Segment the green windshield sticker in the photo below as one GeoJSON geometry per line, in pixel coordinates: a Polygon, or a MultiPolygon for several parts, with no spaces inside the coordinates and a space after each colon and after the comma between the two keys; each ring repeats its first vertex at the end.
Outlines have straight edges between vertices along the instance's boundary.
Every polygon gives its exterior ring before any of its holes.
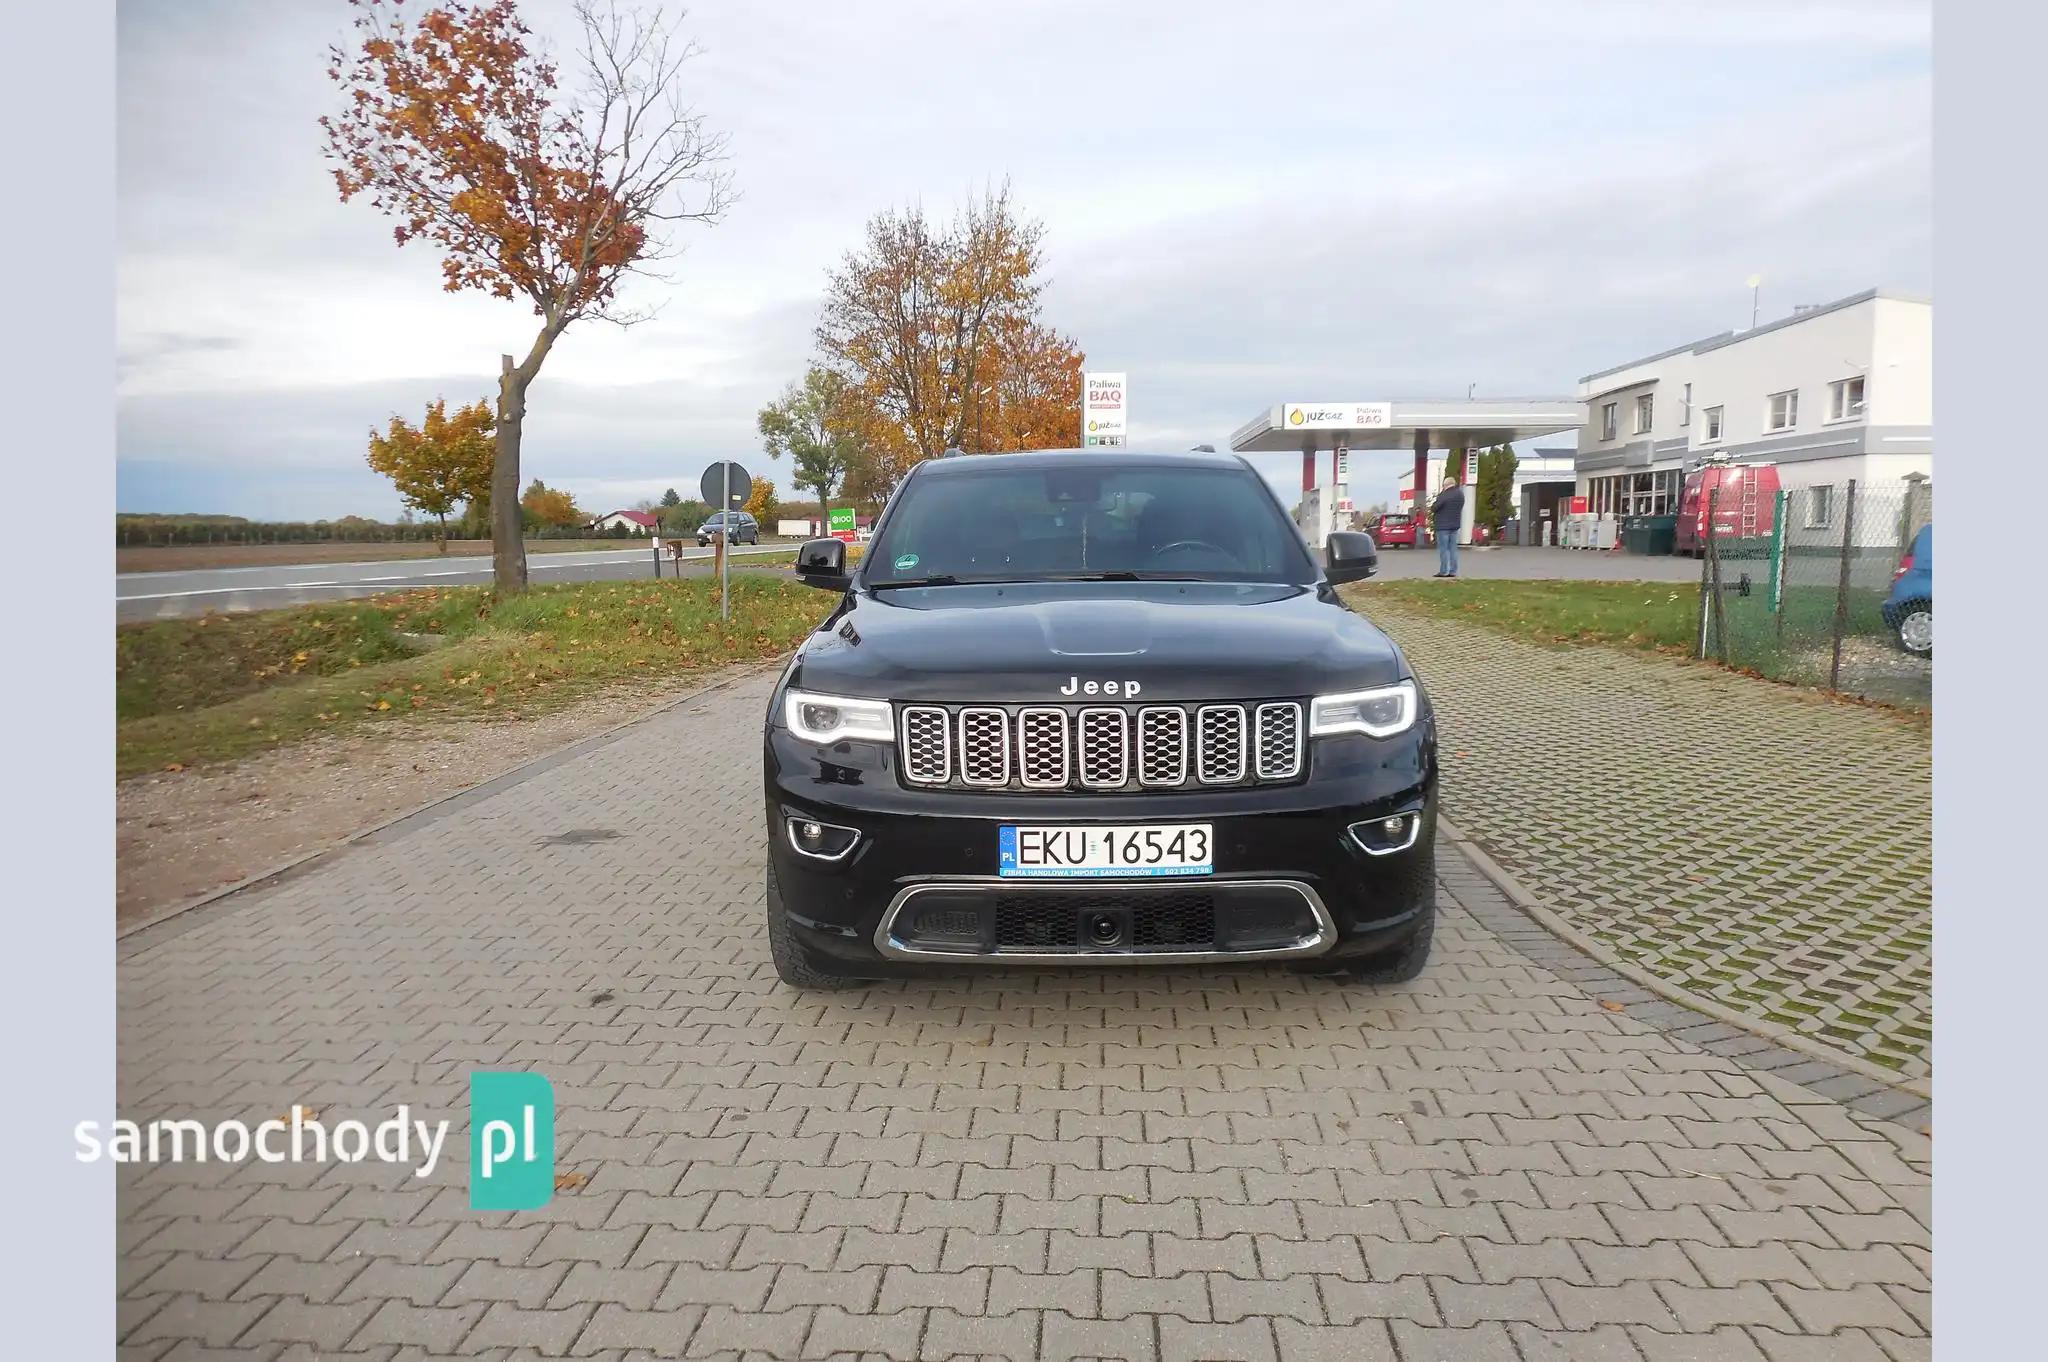
{"type": "Polygon", "coordinates": [[[900,556],[895,560],[894,567],[897,571],[906,571],[915,568],[920,560],[916,553],[908,553],[900,556]]]}

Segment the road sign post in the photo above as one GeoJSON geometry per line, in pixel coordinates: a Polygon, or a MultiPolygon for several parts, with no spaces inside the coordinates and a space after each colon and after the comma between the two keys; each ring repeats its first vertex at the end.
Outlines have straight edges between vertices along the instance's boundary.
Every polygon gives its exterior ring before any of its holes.
{"type": "Polygon", "coordinates": [[[700,493],[705,501],[719,507],[718,528],[715,534],[717,549],[717,573],[720,584],[721,618],[726,621],[730,618],[728,549],[731,536],[729,516],[750,498],[752,491],[752,476],[740,465],[727,459],[706,468],[700,480],[700,493]]]}

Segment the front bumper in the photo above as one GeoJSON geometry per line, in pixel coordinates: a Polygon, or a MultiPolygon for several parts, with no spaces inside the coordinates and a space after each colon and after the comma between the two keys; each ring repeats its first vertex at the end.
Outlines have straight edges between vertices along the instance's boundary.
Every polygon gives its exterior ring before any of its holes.
{"type": "Polygon", "coordinates": [[[1312,741],[1306,779],[1294,784],[1224,790],[1113,794],[974,792],[909,788],[898,780],[893,745],[845,742],[822,749],[771,723],[765,742],[764,804],[772,869],[795,937],[821,965],[844,973],[901,973],[949,963],[1128,964],[1261,959],[1351,958],[1378,954],[1403,945],[1432,901],[1437,767],[1433,724],[1426,708],[1413,731],[1385,741],[1350,735],[1312,741]],[[1018,879],[997,874],[998,829],[1005,824],[1127,824],[1206,821],[1214,830],[1213,875],[1149,879],[1018,879]],[[998,940],[994,928],[996,904],[1063,902],[1070,895],[1077,911],[1100,906],[1123,916],[1124,928],[1108,947],[1091,944],[1084,918],[1074,939],[1059,927],[1039,945],[998,940]],[[1171,935],[1146,943],[1132,921],[1145,919],[1153,902],[1197,895],[1215,916],[1215,937],[1195,949],[1176,949],[1171,935]],[[791,817],[854,829],[859,840],[835,860],[804,854],[794,846],[786,828],[791,817]],[[1350,836],[1351,824],[1412,815],[1408,844],[1373,855],[1350,836]],[[906,914],[933,903],[946,904],[958,929],[937,940],[906,914]]]}

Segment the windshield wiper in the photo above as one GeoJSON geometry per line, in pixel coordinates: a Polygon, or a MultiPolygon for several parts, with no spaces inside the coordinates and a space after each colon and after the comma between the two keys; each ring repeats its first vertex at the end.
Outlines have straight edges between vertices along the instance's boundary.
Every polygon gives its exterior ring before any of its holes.
{"type": "Polygon", "coordinates": [[[936,586],[1009,584],[1023,584],[1037,579],[1000,576],[982,576],[978,575],[963,577],[951,574],[934,574],[921,577],[898,579],[869,583],[869,589],[875,591],[902,588],[916,588],[936,586]]]}
{"type": "Polygon", "coordinates": [[[898,579],[870,583],[870,589],[876,591],[889,589],[955,585],[960,584],[960,578],[951,574],[935,574],[922,577],[898,579]]]}

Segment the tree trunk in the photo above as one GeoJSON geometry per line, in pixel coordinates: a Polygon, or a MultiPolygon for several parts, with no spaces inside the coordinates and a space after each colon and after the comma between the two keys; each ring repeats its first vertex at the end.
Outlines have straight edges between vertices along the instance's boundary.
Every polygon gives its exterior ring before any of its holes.
{"type": "Polygon", "coordinates": [[[442,513],[437,518],[439,522],[438,543],[440,553],[444,555],[447,553],[447,535],[446,514],[442,513]]]}
{"type": "Polygon", "coordinates": [[[528,583],[520,499],[520,448],[526,394],[563,324],[551,312],[524,360],[515,365],[511,355],[501,355],[501,374],[492,484],[494,591],[500,595],[522,593],[528,583]]]}
{"type": "Polygon", "coordinates": [[[500,595],[521,593],[527,585],[527,571],[523,544],[520,493],[520,449],[525,393],[529,378],[508,354],[501,356],[501,374],[492,480],[492,547],[494,591],[500,595]]]}

